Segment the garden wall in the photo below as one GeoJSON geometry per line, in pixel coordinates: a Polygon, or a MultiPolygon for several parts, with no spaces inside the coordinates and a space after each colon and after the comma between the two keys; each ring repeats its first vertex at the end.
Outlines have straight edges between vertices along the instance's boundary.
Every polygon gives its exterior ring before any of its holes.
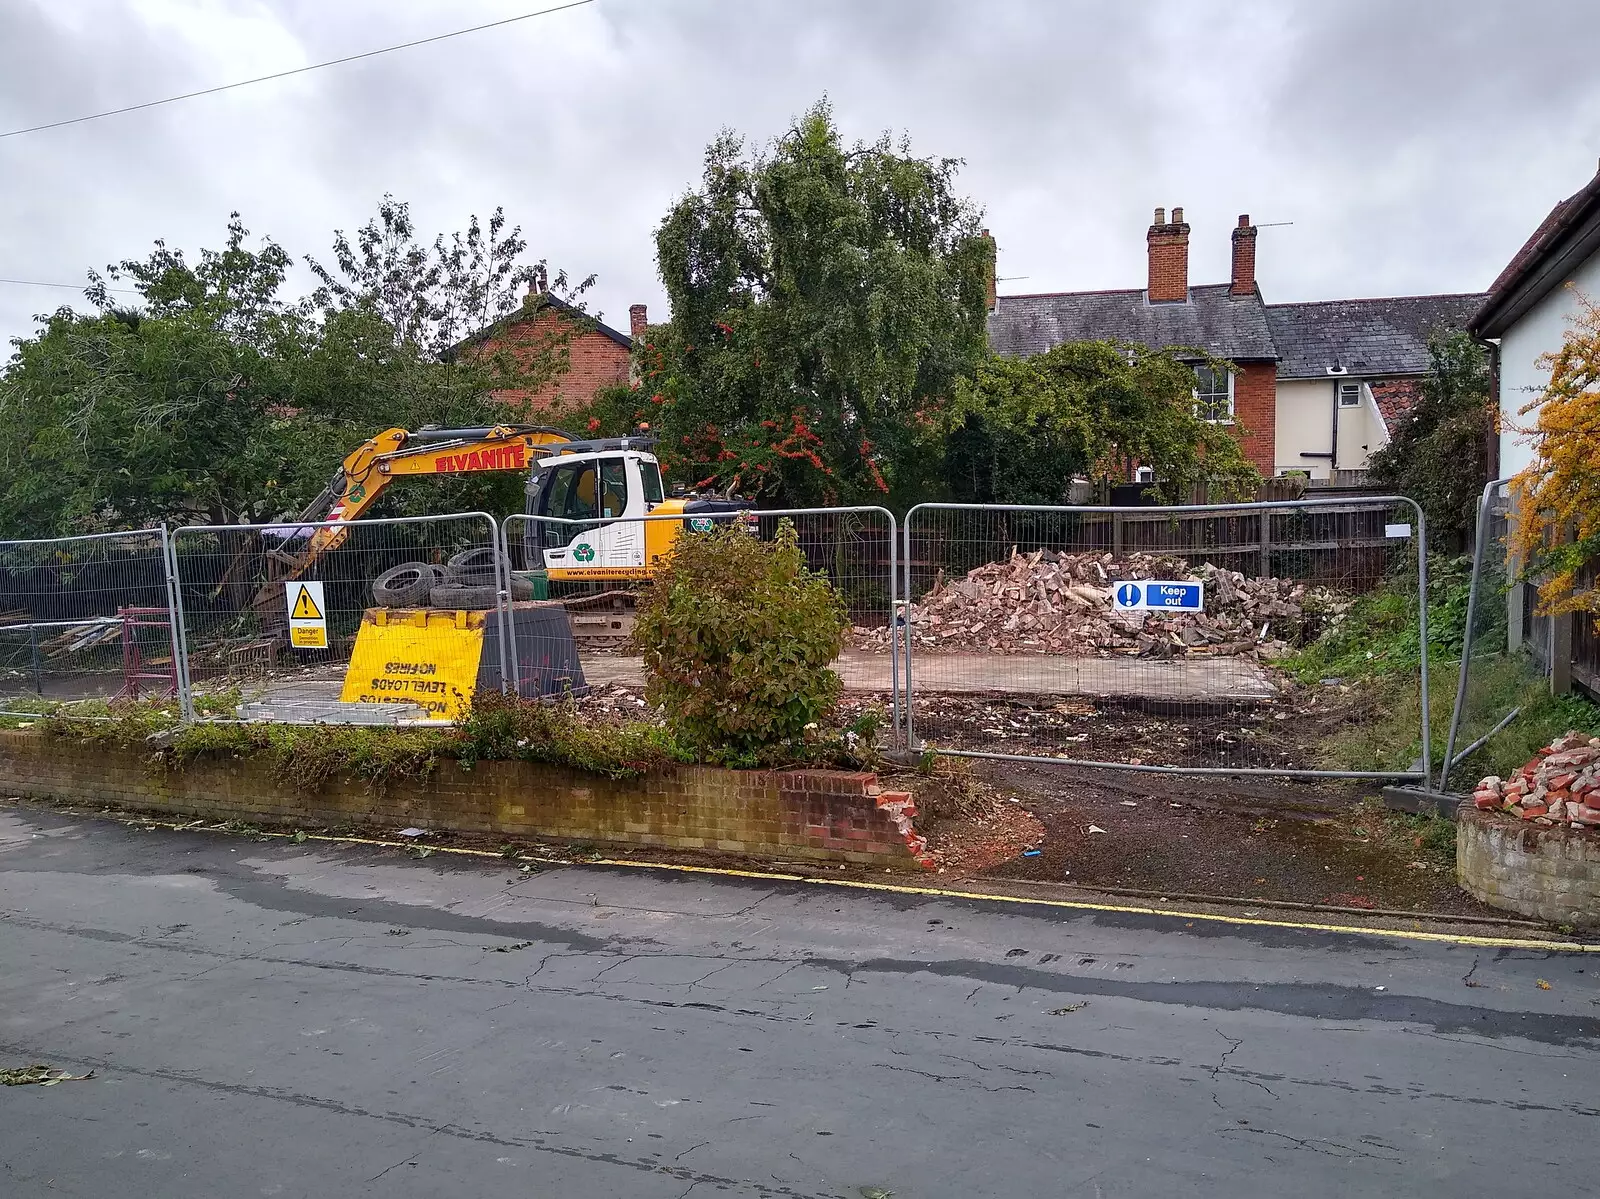
{"type": "Polygon", "coordinates": [[[238,819],[261,825],[417,827],[619,846],[650,847],[907,868],[926,867],[925,842],[911,827],[915,809],[908,793],[882,791],[874,774],[823,770],[735,771],[709,767],[670,767],[636,779],[615,780],[560,767],[518,760],[483,761],[470,768],[445,759],[428,779],[392,779],[380,792],[361,780],[338,779],[314,791],[299,791],[263,759],[230,757],[198,760],[170,769],[148,751],[92,744],[32,731],[0,730],[0,793],[124,807],[209,819],[238,819]]]}
{"type": "Polygon", "coordinates": [[[1464,804],[1458,811],[1457,844],[1457,873],[1461,887],[1486,904],[1530,917],[1581,928],[1600,928],[1600,830],[1539,826],[1464,804]]]}

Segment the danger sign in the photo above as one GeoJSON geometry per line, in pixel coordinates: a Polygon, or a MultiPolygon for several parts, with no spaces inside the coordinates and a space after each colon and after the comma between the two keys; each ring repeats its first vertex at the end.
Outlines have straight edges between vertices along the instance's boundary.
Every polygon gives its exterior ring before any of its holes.
{"type": "Polygon", "coordinates": [[[326,608],[323,583],[311,581],[293,581],[285,584],[290,633],[290,643],[293,648],[316,649],[328,649],[328,638],[326,620],[326,608]]]}

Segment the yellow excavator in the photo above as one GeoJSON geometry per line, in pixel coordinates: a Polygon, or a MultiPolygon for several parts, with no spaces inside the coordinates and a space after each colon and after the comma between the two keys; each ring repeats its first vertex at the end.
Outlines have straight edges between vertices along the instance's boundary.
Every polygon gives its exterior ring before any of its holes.
{"type": "MultiPolygon", "coordinates": [[[[326,488],[292,523],[337,522],[314,530],[303,548],[269,550],[268,578],[254,606],[263,616],[282,609],[283,583],[302,576],[316,561],[348,539],[347,525],[363,516],[390,482],[403,477],[493,471],[527,472],[527,512],[536,519],[525,522],[524,565],[555,582],[627,582],[648,580],[683,528],[709,529],[715,514],[749,510],[750,502],[722,497],[666,496],[658,460],[650,451],[656,441],[646,435],[584,441],[552,427],[508,424],[485,428],[405,430],[393,427],[368,440],[346,457],[326,488]],[[684,521],[637,519],[645,515],[682,516],[684,521]]],[[[590,644],[620,643],[631,629],[633,596],[623,589],[564,598],[578,640],[590,644]]]]}

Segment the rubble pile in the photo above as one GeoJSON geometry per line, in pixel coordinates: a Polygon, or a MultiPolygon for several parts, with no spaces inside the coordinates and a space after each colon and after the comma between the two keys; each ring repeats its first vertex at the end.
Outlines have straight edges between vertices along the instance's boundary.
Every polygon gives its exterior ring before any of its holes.
{"type": "Polygon", "coordinates": [[[1473,799],[1477,809],[1502,811],[1541,826],[1600,827],[1600,738],[1571,731],[1539,751],[1535,757],[1504,781],[1496,775],[1483,778],[1476,786],[1473,799]]]}
{"type": "MultiPolygon", "coordinates": [[[[1334,592],[1292,580],[1252,577],[1207,563],[1192,572],[1184,561],[1135,552],[1116,557],[1109,553],[1070,553],[1041,549],[1026,554],[1013,550],[1009,561],[982,565],[956,581],[941,579],[909,612],[911,633],[919,647],[1008,653],[1121,654],[1156,657],[1245,655],[1273,659],[1318,630],[1309,627],[1325,619],[1336,620],[1349,605],[1334,592]],[[1193,614],[1114,611],[1112,593],[1117,583],[1149,579],[1200,580],[1205,584],[1204,612],[1193,614]]],[[[885,630],[874,630],[877,641],[887,636],[885,630]]]]}

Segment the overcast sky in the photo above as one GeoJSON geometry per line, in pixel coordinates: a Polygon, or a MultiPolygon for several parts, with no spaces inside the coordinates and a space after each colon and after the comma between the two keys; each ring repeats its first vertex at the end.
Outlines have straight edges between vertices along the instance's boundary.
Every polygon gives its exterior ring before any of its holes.
{"type": "MultiPolygon", "coordinates": [[[[1130,287],[1144,283],[1144,231],[1155,205],[1183,205],[1192,227],[1192,282],[1226,280],[1229,229],[1242,211],[1263,225],[1257,270],[1267,301],[1483,289],[1551,206],[1593,175],[1600,152],[1600,4],[1593,0],[1103,0],[599,0],[585,7],[366,61],[73,127],[0,139],[0,278],[79,284],[86,269],[146,252],[155,237],[190,250],[220,243],[230,209],[298,255],[326,253],[333,229],[358,226],[386,191],[410,201],[423,229],[441,232],[502,204],[552,266],[599,277],[589,303],[624,328],[631,301],[664,316],[651,232],[673,198],[697,182],[704,145],[725,125],[765,140],[826,92],[849,138],[905,130],[919,152],[964,158],[960,187],[984,208],[999,246],[1002,293],[1130,287]]],[[[0,132],[276,71],[549,6],[541,0],[0,0],[0,132]]],[[[81,299],[72,291],[0,284],[0,341],[31,330],[33,314],[81,299]]]]}

